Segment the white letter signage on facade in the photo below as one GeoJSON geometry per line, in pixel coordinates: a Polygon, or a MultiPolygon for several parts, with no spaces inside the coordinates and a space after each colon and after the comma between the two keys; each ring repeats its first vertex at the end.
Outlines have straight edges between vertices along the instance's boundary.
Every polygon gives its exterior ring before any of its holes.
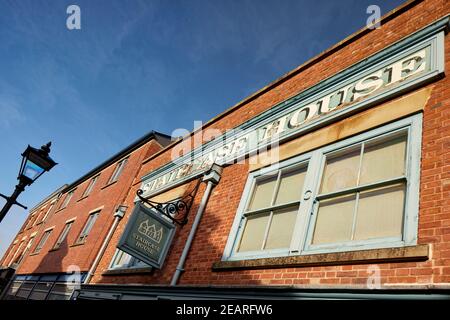
{"type": "Polygon", "coordinates": [[[274,143],[280,143],[299,135],[308,130],[348,114],[357,110],[369,107],[377,101],[402,93],[418,84],[431,79],[443,71],[443,45],[443,34],[439,33],[433,37],[411,47],[398,45],[393,49],[387,49],[360,63],[326,80],[288,100],[279,104],[232,130],[231,134],[227,132],[211,141],[142,178],[142,184],[141,188],[144,192],[143,197],[154,195],[191,179],[206,171],[214,163],[225,165],[274,143]]]}

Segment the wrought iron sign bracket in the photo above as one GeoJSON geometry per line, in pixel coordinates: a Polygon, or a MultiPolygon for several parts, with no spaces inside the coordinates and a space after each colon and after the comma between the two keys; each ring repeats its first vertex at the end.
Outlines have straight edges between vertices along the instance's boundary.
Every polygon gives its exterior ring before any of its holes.
{"type": "Polygon", "coordinates": [[[181,226],[187,225],[188,219],[188,215],[199,187],[203,179],[198,179],[197,183],[191,192],[179,199],[163,203],[158,202],[149,200],[141,196],[144,192],[142,189],[138,189],[136,193],[141,202],[148,204],[152,208],[162,215],[168,218],[173,222],[181,226]]]}

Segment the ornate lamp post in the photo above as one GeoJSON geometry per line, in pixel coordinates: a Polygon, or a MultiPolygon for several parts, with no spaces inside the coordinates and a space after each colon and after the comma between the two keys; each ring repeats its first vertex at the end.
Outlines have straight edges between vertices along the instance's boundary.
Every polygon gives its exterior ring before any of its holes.
{"type": "Polygon", "coordinates": [[[17,202],[17,198],[25,189],[25,187],[30,185],[40,177],[44,172],[48,171],[56,165],[57,163],[52,160],[49,156],[51,142],[44,145],[39,149],[34,148],[29,145],[22,154],[22,161],[18,177],[19,182],[16,186],[12,195],[8,197],[0,193],[0,196],[6,199],[7,201],[0,213],[0,223],[4,217],[12,206],[12,205],[16,204],[27,210],[27,207],[17,202]]]}

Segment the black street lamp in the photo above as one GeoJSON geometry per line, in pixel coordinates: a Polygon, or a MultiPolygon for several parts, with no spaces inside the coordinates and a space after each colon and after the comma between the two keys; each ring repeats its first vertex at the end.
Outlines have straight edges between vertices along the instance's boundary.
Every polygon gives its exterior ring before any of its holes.
{"type": "Polygon", "coordinates": [[[0,213],[0,223],[4,217],[12,206],[12,205],[16,204],[27,210],[27,207],[21,204],[16,201],[19,194],[25,190],[25,187],[30,185],[41,176],[44,172],[48,171],[56,165],[57,163],[52,160],[49,156],[51,142],[44,145],[39,149],[34,148],[29,145],[26,150],[22,153],[22,161],[18,177],[19,183],[16,185],[15,190],[10,197],[4,195],[0,193],[0,196],[6,199],[7,201],[0,213]]]}

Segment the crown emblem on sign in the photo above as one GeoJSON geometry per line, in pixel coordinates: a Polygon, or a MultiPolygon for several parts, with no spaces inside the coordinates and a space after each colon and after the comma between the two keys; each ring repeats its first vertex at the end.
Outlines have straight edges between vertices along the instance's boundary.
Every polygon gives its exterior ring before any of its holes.
{"type": "Polygon", "coordinates": [[[156,230],[155,224],[149,225],[149,221],[148,219],[144,221],[139,225],[138,232],[146,236],[154,241],[158,243],[161,241],[163,233],[163,229],[161,226],[159,230],[156,230]]]}

